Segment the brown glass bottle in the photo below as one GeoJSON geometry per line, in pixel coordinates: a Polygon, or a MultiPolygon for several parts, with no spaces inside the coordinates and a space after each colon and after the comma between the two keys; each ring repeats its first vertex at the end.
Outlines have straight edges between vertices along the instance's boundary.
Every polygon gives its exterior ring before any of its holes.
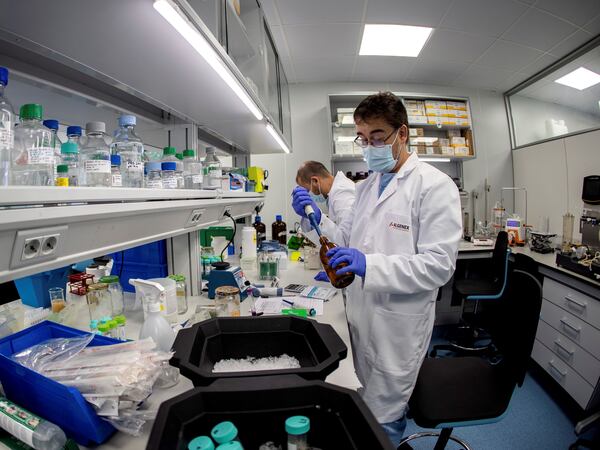
{"type": "Polygon", "coordinates": [[[329,250],[338,246],[331,242],[324,236],[320,236],[321,245],[320,252],[320,258],[324,269],[331,283],[336,288],[341,289],[350,285],[355,280],[355,274],[350,272],[342,275],[337,275],[336,271],[348,265],[347,263],[342,263],[334,269],[329,265],[329,258],[325,255],[329,250]]]}
{"type": "Polygon", "coordinates": [[[272,225],[272,239],[278,241],[285,246],[287,243],[287,227],[286,223],[282,221],[282,215],[276,215],[276,221],[272,225]]]}
{"type": "Polygon", "coordinates": [[[259,246],[266,238],[266,228],[265,224],[261,221],[261,217],[257,215],[255,221],[253,225],[256,231],[257,241],[257,246],[259,246]]]}

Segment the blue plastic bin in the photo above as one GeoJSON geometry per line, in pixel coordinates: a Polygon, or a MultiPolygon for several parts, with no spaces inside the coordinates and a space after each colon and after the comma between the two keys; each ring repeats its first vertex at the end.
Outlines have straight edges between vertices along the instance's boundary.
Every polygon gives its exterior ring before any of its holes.
{"type": "Polygon", "coordinates": [[[48,290],[54,287],[58,287],[65,289],[70,270],[70,266],[43,272],[19,279],[14,280],[17,289],[23,303],[33,307],[50,307],[50,300],[48,290]]]}
{"type": "Polygon", "coordinates": [[[121,272],[121,264],[114,264],[111,274],[114,275],[120,276],[120,282],[124,291],[129,292],[135,292],[135,288],[129,283],[129,279],[136,278],[148,279],[153,278],[162,278],[168,276],[168,268],[167,264],[162,264],[158,265],[148,264],[131,263],[126,260],[121,272]]]}
{"type": "Polygon", "coordinates": [[[166,240],[162,240],[142,245],[137,247],[125,250],[123,252],[117,252],[112,255],[115,264],[120,264],[122,257],[121,258],[122,253],[126,264],[132,262],[138,264],[165,265],[167,264],[166,240]]]}
{"type": "MultiPolygon", "coordinates": [[[[116,430],[113,426],[99,417],[77,389],[65,386],[17,363],[11,359],[12,355],[31,346],[52,338],[80,336],[86,332],[46,321],[0,340],[0,380],[7,396],[10,400],[57,425],[70,437],[74,439],[81,445],[88,446],[105,442],[116,430]]],[[[91,346],[115,344],[121,341],[96,335],[90,344],[91,346]]]]}

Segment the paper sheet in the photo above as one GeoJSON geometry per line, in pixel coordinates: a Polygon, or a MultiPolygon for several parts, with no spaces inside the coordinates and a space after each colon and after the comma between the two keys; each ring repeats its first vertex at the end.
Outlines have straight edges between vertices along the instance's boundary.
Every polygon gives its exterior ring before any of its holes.
{"type": "Polygon", "coordinates": [[[300,294],[300,296],[309,298],[314,299],[318,299],[326,301],[330,300],[337,292],[337,290],[333,288],[329,288],[316,286],[307,286],[300,294]]]}
{"type": "Polygon", "coordinates": [[[281,309],[289,309],[293,307],[283,301],[284,299],[304,308],[314,308],[318,315],[323,315],[324,309],[324,303],[322,300],[305,298],[303,297],[278,297],[258,298],[255,302],[255,308],[257,312],[261,312],[266,315],[271,314],[281,314],[281,309]]]}

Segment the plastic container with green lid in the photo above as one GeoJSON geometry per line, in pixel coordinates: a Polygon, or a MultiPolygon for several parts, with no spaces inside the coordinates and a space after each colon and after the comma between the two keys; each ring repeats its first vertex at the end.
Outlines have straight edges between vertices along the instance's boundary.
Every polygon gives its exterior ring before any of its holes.
{"type": "Polygon", "coordinates": [[[23,104],[20,109],[20,116],[21,120],[42,120],[43,112],[43,106],[40,104],[23,104]]]}
{"type": "Polygon", "coordinates": [[[100,278],[100,282],[103,283],[108,284],[108,289],[111,295],[112,309],[112,315],[115,316],[123,314],[124,310],[124,303],[123,290],[120,281],[119,277],[115,275],[105,276],[100,278]]]}
{"type": "Polygon", "coordinates": [[[109,336],[110,327],[109,322],[104,322],[106,323],[100,323],[97,328],[101,335],[105,336],[109,336]]]}
{"type": "Polygon", "coordinates": [[[307,435],[310,429],[310,419],[305,416],[291,416],[285,422],[285,428],[288,435],[288,442],[287,446],[288,450],[307,449],[307,435]]]}
{"type": "Polygon", "coordinates": [[[117,324],[116,333],[112,336],[114,337],[121,340],[126,340],[125,333],[126,317],[123,315],[118,315],[113,318],[113,319],[117,324]]]}
{"type": "Polygon", "coordinates": [[[240,442],[236,441],[232,441],[225,443],[218,446],[216,450],[244,450],[243,447],[240,442]]]}
{"type": "Polygon", "coordinates": [[[214,444],[210,437],[206,436],[198,436],[188,443],[188,450],[215,450],[214,444]]]}
{"type": "Polygon", "coordinates": [[[238,431],[236,427],[232,422],[228,421],[224,421],[214,426],[211,432],[211,435],[215,442],[222,444],[227,443],[231,441],[239,441],[238,435],[238,431]]]}

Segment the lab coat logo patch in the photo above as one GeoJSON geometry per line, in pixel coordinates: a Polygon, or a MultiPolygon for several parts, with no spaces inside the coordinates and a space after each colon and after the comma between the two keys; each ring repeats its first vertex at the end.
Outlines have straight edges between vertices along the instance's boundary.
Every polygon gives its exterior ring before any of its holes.
{"type": "Polygon", "coordinates": [[[404,232],[409,232],[410,230],[410,226],[408,225],[402,224],[397,222],[391,221],[389,225],[389,227],[390,229],[404,232]]]}

